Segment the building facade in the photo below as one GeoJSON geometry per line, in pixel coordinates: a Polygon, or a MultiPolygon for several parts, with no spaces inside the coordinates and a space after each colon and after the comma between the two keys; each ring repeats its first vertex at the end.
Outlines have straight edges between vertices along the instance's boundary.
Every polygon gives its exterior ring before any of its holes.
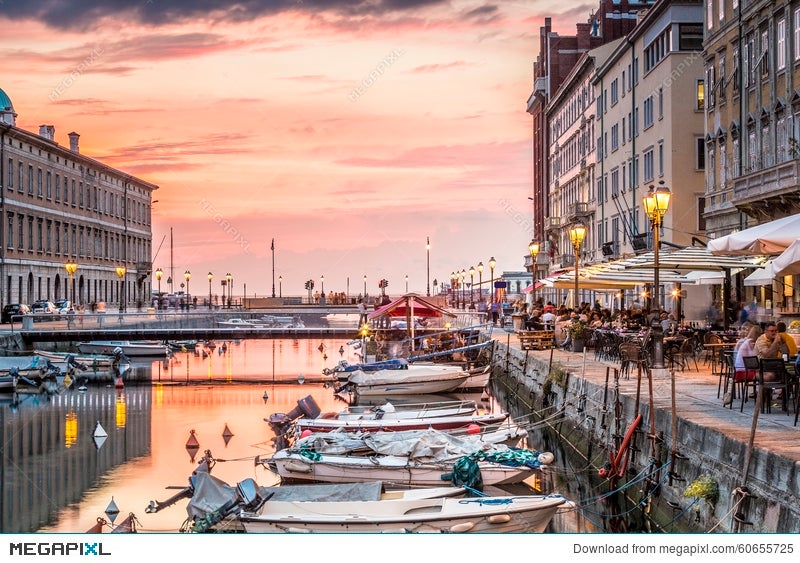
{"type": "Polygon", "coordinates": [[[90,306],[103,302],[125,306],[131,304],[143,305],[149,302],[152,240],[151,221],[152,194],[158,187],[79,153],[79,134],[70,132],[68,148],[56,142],[54,125],[41,125],[38,134],[16,127],[16,116],[10,98],[0,89],[0,206],[3,224],[0,230],[0,303],[30,303],[39,299],[70,299],[74,304],[90,306]],[[69,263],[78,266],[72,275],[65,266],[69,263]]]}

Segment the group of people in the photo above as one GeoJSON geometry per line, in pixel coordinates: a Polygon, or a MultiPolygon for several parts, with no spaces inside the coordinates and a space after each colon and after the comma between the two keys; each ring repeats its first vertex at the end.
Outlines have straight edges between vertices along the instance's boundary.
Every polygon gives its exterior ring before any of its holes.
{"type": "MultiPolygon", "coordinates": [[[[783,321],[775,322],[770,321],[765,324],[762,332],[761,326],[748,322],[742,324],[739,331],[739,338],[733,350],[734,360],[734,382],[751,381],[757,378],[756,372],[746,368],[744,358],[755,356],[760,359],[797,358],[798,348],[794,338],[787,331],[787,326],[783,321]]],[[[764,381],[775,381],[780,377],[776,373],[764,372],[764,381]]],[[[777,400],[781,399],[780,392],[771,398],[777,400]]],[[[732,398],[726,395],[724,401],[727,405],[732,398]]]]}

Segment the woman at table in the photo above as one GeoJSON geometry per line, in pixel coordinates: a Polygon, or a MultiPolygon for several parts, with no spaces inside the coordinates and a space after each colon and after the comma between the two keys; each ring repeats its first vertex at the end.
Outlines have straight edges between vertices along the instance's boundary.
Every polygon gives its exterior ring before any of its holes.
{"type": "Polygon", "coordinates": [[[747,356],[756,356],[755,343],[762,333],[760,327],[754,325],[750,329],[746,337],[742,338],[736,345],[734,355],[735,381],[751,380],[755,379],[756,375],[755,371],[751,370],[749,372],[745,368],[743,358],[747,356]]]}

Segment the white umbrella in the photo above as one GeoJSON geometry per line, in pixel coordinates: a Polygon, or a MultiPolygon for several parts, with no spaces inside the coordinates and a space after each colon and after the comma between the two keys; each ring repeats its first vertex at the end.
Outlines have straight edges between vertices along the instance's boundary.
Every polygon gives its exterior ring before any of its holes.
{"type": "Polygon", "coordinates": [[[800,214],[796,214],[759,225],[708,241],[708,249],[714,254],[747,255],[777,255],[784,251],[796,240],[800,237],[800,214]]]}
{"type": "Polygon", "coordinates": [[[776,276],[800,273],[800,239],[796,239],[778,257],[773,260],[772,265],[774,275],[776,276]]]}

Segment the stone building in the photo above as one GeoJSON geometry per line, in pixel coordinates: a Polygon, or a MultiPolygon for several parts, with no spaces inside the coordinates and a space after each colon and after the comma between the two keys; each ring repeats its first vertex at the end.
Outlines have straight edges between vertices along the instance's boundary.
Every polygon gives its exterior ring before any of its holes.
{"type": "Polygon", "coordinates": [[[55,140],[55,126],[41,125],[37,134],[16,127],[16,114],[9,96],[0,89],[0,208],[3,214],[0,229],[0,304],[32,302],[39,299],[70,298],[75,304],[89,306],[102,302],[113,304],[145,304],[149,301],[152,239],[151,220],[152,193],[159,187],[79,153],[79,133],[68,133],[69,146],[63,146],[55,140]],[[67,263],[76,265],[73,275],[68,274],[67,263]]]}

